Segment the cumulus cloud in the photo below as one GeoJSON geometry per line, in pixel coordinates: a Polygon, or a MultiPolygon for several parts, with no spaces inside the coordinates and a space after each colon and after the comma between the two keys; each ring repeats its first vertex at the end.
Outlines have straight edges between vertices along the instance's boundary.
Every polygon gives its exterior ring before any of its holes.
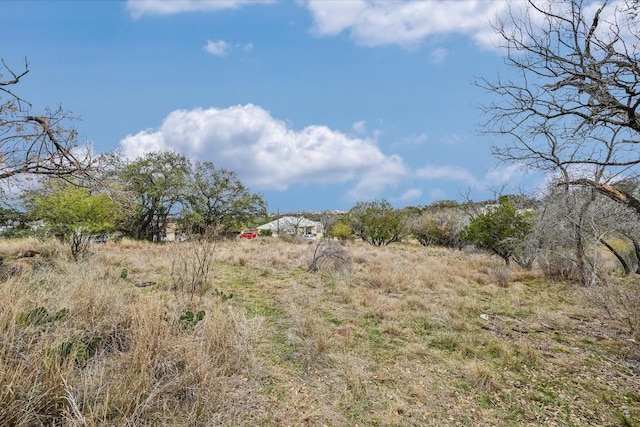
{"type": "Polygon", "coordinates": [[[395,1],[378,1],[364,0],[342,1],[309,0],[305,3],[313,18],[312,32],[319,36],[334,36],[347,31],[356,44],[367,46],[377,46],[397,44],[407,47],[414,47],[430,36],[456,33],[469,35],[482,43],[490,29],[489,22],[492,17],[505,10],[507,3],[501,0],[490,1],[468,0],[448,1],[444,0],[399,2],[395,1]]]}
{"type": "Polygon", "coordinates": [[[228,52],[230,47],[228,43],[222,40],[215,41],[207,40],[206,44],[203,49],[214,56],[218,56],[220,57],[225,56],[228,52]]]}
{"type": "Polygon", "coordinates": [[[168,15],[189,12],[212,12],[227,9],[233,9],[249,4],[268,3],[272,3],[276,0],[127,0],[127,9],[133,19],[137,19],[145,15],[168,15]]]}
{"type": "Polygon", "coordinates": [[[393,155],[383,159],[374,166],[363,171],[357,183],[348,193],[349,198],[355,201],[369,200],[377,197],[381,194],[383,190],[389,187],[398,185],[401,181],[408,173],[403,160],[400,156],[393,155]]]}
{"type": "Polygon", "coordinates": [[[164,149],[171,149],[195,159],[211,161],[218,166],[236,171],[243,180],[254,188],[264,190],[284,190],[295,183],[340,184],[354,185],[348,195],[357,199],[374,197],[390,185],[396,184],[407,172],[403,160],[397,156],[389,156],[382,153],[373,140],[351,137],[325,126],[309,126],[301,130],[290,129],[284,121],[273,118],[268,111],[256,105],[249,104],[220,109],[216,108],[173,111],[168,115],[157,130],[149,129],[127,136],[119,142],[122,150],[128,158],[135,158],[149,152],[164,149]]]}

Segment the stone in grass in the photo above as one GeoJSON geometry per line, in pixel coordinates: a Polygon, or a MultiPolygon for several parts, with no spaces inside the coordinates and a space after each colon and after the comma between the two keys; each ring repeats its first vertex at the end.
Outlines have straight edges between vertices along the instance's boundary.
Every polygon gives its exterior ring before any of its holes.
{"type": "Polygon", "coordinates": [[[134,286],[142,288],[143,287],[147,287],[151,286],[156,285],[156,282],[150,281],[146,281],[142,282],[138,282],[134,284],[136,285],[134,286]]]}

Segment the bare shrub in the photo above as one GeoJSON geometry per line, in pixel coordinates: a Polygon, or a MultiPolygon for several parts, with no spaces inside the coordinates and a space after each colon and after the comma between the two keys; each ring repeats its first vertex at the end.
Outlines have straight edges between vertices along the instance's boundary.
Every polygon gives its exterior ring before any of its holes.
{"type": "Polygon", "coordinates": [[[347,271],[351,269],[352,261],[349,253],[346,248],[342,245],[330,240],[320,240],[315,246],[313,252],[308,261],[307,267],[307,271],[312,272],[316,272],[321,270],[336,271],[347,271]]]}
{"type": "Polygon", "coordinates": [[[171,269],[172,289],[184,293],[188,293],[192,299],[196,294],[203,295],[208,289],[208,282],[212,261],[213,254],[215,250],[216,244],[215,233],[211,230],[207,230],[203,235],[190,235],[185,242],[179,242],[174,244],[171,256],[171,269]]]}
{"type": "Polygon", "coordinates": [[[512,277],[512,272],[510,268],[503,266],[497,266],[488,269],[488,273],[492,280],[495,281],[498,286],[503,287],[507,287],[512,277]]]}
{"type": "Polygon", "coordinates": [[[581,276],[578,267],[573,259],[568,255],[552,252],[547,252],[539,257],[538,264],[544,275],[547,279],[568,281],[573,282],[579,282],[581,276]]]}
{"type": "Polygon", "coordinates": [[[640,284],[635,280],[613,279],[598,284],[587,291],[589,299],[598,307],[604,310],[610,318],[621,323],[636,340],[640,340],[640,284]]]}

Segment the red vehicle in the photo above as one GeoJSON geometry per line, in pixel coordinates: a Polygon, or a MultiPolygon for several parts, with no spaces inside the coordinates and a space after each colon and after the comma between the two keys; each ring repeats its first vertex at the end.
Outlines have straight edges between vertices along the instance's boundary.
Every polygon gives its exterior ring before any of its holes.
{"type": "Polygon", "coordinates": [[[257,233],[255,232],[250,231],[246,231],[240,234],[240,236],[241,239],[253,239],[257,238],[257,233]]]}

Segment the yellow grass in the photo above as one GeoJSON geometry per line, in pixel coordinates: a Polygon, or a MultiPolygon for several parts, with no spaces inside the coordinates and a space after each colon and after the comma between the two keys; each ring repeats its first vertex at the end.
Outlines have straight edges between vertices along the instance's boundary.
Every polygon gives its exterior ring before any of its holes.
{"type": "Polygon", "coordinates": [[[540,275],[515,269],[506,273],[497,261],[481,255],[399,243],[381,249],[355,242],[345,246],[352,259],[351,271],[307,273],[306,268],[314,247],[308,242],[284,242],[273,239],[219,242],[208,256],[211,268],[206,284],[193,293],[172,287],[171,264],[175,257],[184,257],[184,243],[157,245],[129,241],[94,246],[92,257],[77,263],[70,262],[63,247],[34,240],[1,241],[0,253],[5,259],[6,280],[0,283],[0,415],[3,425],[184,425],[343,426],[506,425],[634,425],[640,422],[639,349],[624,323],[616,323],[590,304],[583,289],[573,285],[545,282],[540,275]],[[188,313],[205,312],[201,321],[189,320],[188,313]],[[41,252],[33,258],[17,258],[28,250],[41,252]],[[136,282],[154,281],[156,286],[136,287],[136,282]]]}

